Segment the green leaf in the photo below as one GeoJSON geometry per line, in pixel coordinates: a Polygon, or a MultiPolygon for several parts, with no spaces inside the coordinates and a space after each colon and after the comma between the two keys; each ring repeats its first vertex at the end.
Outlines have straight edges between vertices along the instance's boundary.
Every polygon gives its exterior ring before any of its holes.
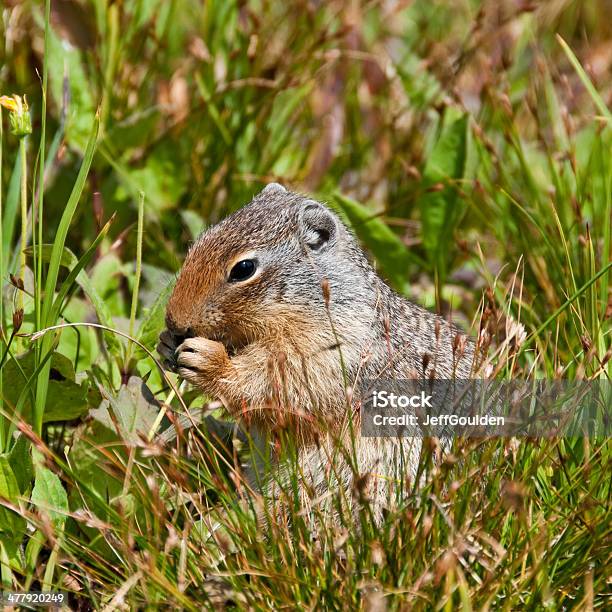
{"type": "MultiPolygon", "coordinates": [[[[18,483],[9,461],[9,457],[5,454],[0,455],[0,500],[7,500],[13,504],[17,504],[20,493],[18,483]]],[[[18,540],[25,531],[26,524],[24,519],[17,513],[5,507],[0,502],[0,533],[5,534],[1,537],[11,540],[18,540]]]]}
{"type": "Polygon", "coordinates": [[[373,216],[372,211],[361,204],[338,193],[334,193],[331,204],[350,225],[363,243],[372,254],[379,265],[383,274],[396,289],[402,292],[407,292],[408,286],[406,281],[410,267],[414,265],[422,265],[420,259],[410,251],[397,234],[378,216],[373,216]]]}
{"type": "MultiPolygon", "coordinates": [[[[56,351],[50,358],[50,379],[48,383],[47,399],[43,418],[43,422],[72,420],[80,417],[89,410],[88,397],[88,383],[84,382],[80,385],[75,382],[75,373],[71,360],[56,351]]],[[[4,385],[4,396],[9,406],[16,406],[25,384],[35,372],[35,351],[30,351],[7,362],[3,367],[4,385]]],[[[28,395],[24,402],[21,417],[29,423],[32,416],[32,402],[28,395]]]]}
{"type": "MultiPolygon", "coordinates": [[[[64,248],[60,256],[60,262],[61,266],[71,269],[75,266],[78,260],[74,253],[67,247],[64,248]]],[[[41,254],[43,261],[48,262],[50,258],[53,247],[53,244],[43,244],[41,248],[42,254],[41,254]]],[[[30,246],[25,249],[26,254],[31,257],[35,256],[40,249],[30,246]]]]}
{"type": "Polygon", "coordinates": [[[2,562],[8,565],[10,569],[20,573],[24,573],[24,557],[21,546],[20,540],[22,536],[19,533],[19,538],[12,541],[7,538],[0,539],[0,556],[4,553],[4,558],[2,562]]]}
{"type": "Polygon", "coordinates": [[[42,511],[48,514],[55,528],[60,531],[62,530],[69,510],[67,495],[59,477],[53,472],[47,468],[41,465],[36,465],[36,473],[35,482],[31,497],[32,503],[42,511]]]}
{"type": "Polygon", "coordinates": [[[116,396],[109,396],[98,408],[91,411],[92,417],[111,431],[116,431],[124,442],[134,444],[138,442],[141,436],[147,436],[158,414],[160,407],[159,403],[155,398],[142,379],[135,377],[131,377],[126,385],[122,386],[116,396]]]}
{"type": "Polygon", "coordinates": [[[30,442],[27,437],[21,433],[9,454],[9,461],[19,486],[19,489],[22,494],[29,490],[31,486],[34,473],[33,468],[32,459],[30,451],[30,442]]]}
{"type": "Polygon", "coordinates": [[[448,107],[445,112],[438,137],[429,156],[423,173],[422,186],[423,194],[420,199],[423,242],[431,266],[437,274],[438,286],[443,284],[447,274],[453,241],[453,233],[465,211],[465,205],[459,194],[459,182],[466,177],[469,142],[469,124],[468,115],[452,107],[448,107]]]}

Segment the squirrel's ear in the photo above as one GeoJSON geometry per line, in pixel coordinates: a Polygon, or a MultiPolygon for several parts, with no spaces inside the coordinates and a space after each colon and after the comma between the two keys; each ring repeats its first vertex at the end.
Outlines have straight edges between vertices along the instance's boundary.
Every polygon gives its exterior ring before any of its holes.
{"type": "Polygon", "coordinates": [[[263,194],[270,195],[275,193],[278,194],[283,194],[287,192],[284,186],[278,183],[273,182],[266,185],[263,189],[261,193],[263,194]]]}
{"type": "Polygon", "coordinates": [[[319,203],[312,200],[307,200],[304,204],[299,217],[299,222],[301,238],[308,248],[315,252],[322,252],[335,243],[337,235],[337,223],[332,213],[319,203]]]}

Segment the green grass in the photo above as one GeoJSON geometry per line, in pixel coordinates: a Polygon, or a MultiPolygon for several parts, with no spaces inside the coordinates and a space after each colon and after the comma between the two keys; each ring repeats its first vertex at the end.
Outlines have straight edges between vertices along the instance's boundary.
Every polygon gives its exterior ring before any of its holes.
{"type": "Polygon", "coordinates": [[[154,352],[171,283],[189,244],[202,229],[248,201],[266,183],[274,179],[328,201],[351,225],[386,279],[409,298],[453,317],[489,348],[491,370],[500,378],[520,377],[609,380],[611,373],[612,148],[609,5],[603,0],[524,4],[510,2],[362,3],[141,1],[9,2],[0,21],[0,95],[27,95],[33,132],[20,141],[11,131],[7,108],[0,115],[1,282],[0,453],[0,581],[4,590],[59,589],[92,608],[203,607],[217,584],[238,607],[267,608],[518,609],[604,609],[610,596],[610,443],[608,439],[456,440],[451,455],[439,460],[435,442],[424,447],[419,467],[423,482],[376,526],[359,486],[332,496],[339,515],[335,528],[316,520],[314,530],[293,497],[300,465],[291,468],[284,503],[275,511],[259,512],[251,497],[238,502],[227,461],[200,431],[163,442],[172,414],[199,413],[204,400],[158,368],[154,352]],[[346,497],[362,505],[357,517],[345,508],[346,497]]]}

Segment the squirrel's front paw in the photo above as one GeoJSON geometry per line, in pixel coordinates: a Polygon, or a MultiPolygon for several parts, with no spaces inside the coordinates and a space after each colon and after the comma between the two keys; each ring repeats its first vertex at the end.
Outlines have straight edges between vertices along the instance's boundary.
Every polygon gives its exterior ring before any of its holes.
{"type": "Polygon", "coordinates": [[[185,340],[176,350],[176,358],[179,375],[191,383],[208,391],[214,386],[215,381],[224,376],[230,364],[230,360],[224,345],[218,342],[199,337],[193,337],[185,340]]]}

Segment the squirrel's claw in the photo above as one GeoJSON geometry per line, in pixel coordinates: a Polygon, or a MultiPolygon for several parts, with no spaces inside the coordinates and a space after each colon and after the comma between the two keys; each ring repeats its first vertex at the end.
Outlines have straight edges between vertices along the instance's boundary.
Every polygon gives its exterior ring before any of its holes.
{"type": "Polygon", "coordinates": [[[193,337],[185,340],[176,350],[176,361],[178,374],[193,384],[205,389],[210,389],[218,379],[224,375],[230,362],[225,346],[218,342],[199,337],[193,337]]]}

